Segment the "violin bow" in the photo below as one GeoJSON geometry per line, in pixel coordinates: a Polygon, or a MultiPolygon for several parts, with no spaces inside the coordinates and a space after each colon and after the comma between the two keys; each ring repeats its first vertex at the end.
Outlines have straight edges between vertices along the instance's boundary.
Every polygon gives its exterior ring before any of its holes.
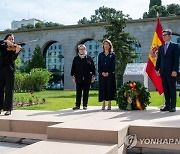
{"type": "Polygon", "coordinates": [[[22,42],[16,43],[19,45],[25,45],[27,43],[35,42],[41,40],[39,39],[34,39],[36,40],[25,41],[27,42],[22,42]]]}

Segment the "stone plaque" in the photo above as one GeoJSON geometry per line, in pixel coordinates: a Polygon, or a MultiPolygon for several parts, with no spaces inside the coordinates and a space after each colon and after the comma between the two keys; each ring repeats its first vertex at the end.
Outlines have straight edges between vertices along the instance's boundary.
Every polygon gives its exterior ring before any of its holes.
{"type": "Polygon", "coordinates": [[[131,81],[137,81],[142,83],[142,85],[143,83],[145,87],[148,88],[148,77],[146,71],[146,67],[147,63],[130,63],[126,65],[126,67],[123,77],[123,83],[131,81]]]}

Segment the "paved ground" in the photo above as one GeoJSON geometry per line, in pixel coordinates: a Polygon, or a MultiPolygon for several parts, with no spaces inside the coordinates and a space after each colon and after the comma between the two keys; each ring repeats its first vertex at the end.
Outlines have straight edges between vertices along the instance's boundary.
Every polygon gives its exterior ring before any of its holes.
{"type": "Polygon", "coordinates": [[[4,142],[0,142],[0,154],[9,154],[11,152],[26,146],[28,146],[23,144],[10,143],[4,142]]]}
{"type": "Polygon", "coordinates": [[[24,138],[11,137],[5,136],[0,136],[0,154],[8,154],[13,151],[14,152],[16,150],[26,146],[37,142],[41,140],[28,139],[24,138]]]}

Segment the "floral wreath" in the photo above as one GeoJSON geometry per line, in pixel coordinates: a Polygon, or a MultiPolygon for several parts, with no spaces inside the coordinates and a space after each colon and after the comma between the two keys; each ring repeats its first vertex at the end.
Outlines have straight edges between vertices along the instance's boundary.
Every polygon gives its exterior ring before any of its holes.
{"type": "Polygon", "coordinates": [[[120,109],[127,110],[142,110],[146,109],[146,108],[151,102],[149,101],[150,95],[146,87],[139,82],[131,81],[128,82],[123,84],[119,89],[117,93],[117,103],[120,109]]]}

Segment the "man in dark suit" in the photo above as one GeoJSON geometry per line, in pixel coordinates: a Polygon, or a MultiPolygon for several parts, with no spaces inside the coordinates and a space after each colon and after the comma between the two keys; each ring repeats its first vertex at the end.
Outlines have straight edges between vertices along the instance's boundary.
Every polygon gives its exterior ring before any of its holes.
{"type": "Polygon", "coordinates": [[[80,109],[81,100],[82,94],[82,90],[83,92],[83,109],[87,110],[87,106],[89,93],[90,84],[95,81],[95,68],[93,60],[88,54],[87,56],[86,46],[82,44],[78,46],[78,55],[74,57],[71,70],[71,76],[73,77],[73,81],[76,85],[76,106],[72,108],[74,109],[72,110],[80,109]]]}
{"type": "Polygon", "coordinates": [[[176,110],[176,81],[177,73],[179,69],[179,61],[180,49],[178,44],[171,42],[172,31],[169,29],[165,29],[167,30],[163,30],[163,37],[165,44],[164,44],[159,47],[157,60],[156,63],[156,73],[161,76],[165,99],[165,105],[164,107],[160,109],[160,111],[164,111],[175,112],[176,110]]]}

